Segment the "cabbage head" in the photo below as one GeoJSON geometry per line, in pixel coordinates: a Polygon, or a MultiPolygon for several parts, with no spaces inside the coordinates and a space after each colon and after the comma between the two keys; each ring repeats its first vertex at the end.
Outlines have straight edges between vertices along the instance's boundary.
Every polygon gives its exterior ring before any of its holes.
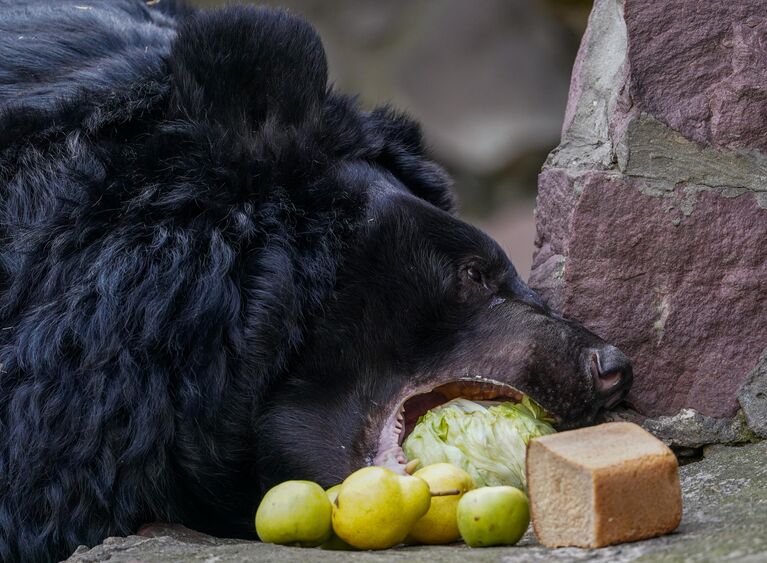
{"type": "Polygon", "coordinates": [[[530,439],[555,432],[551,420],[542,408],[529,398],[525,396],[520,403],[476,402],[458,398],[431,410],[420,417],[411,434],[406,437],[402,447],[408,459],[420,459],[420,466],[443,462],[451,463],[463,469],[473,477],[477,487],[486,486],[509,485],[526,491],[525,466],[526,446],[530,439]]]}

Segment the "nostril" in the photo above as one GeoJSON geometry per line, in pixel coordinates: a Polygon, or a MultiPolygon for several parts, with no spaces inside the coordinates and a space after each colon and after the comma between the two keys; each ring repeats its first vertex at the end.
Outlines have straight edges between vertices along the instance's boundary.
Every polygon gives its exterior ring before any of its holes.
{"type": "Polygon", "coordinates": [[[622,376],[622,372],[612,372],[605,375],[600,375],[600,385],[603,390],[609,389],[621,382],[622,376]]]}
{"type": "Polygon", "coordinates": [[[620,382],[621,376],[620,372],[604,372],[600,364],[600,360],[598,354],[594,353],[591,357],[590,368],[591,375],[595,384],[597,391],[601,393],[607,392],[620,382]]]}
{"type": "Polygon", "coordinates": [[[609,346],[604,349],[593,353],[592,352],[590,370],[598,392],[607,394],[612,393],[618,390],[626,380],[630,379],[631,368],[630,363],[624,354],[615,347],[609,346]]]}

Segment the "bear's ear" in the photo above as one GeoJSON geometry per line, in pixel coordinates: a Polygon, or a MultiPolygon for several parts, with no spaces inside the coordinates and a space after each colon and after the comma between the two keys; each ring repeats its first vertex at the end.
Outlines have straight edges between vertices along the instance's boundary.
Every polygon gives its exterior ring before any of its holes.
{"type": "Polygon", "coordinates": [[[284,11],[265,8],[243,7],[230,7],[218,10],[197,12],[184,21],[172,48],[169,60],[172,92],[171,110],[187,117],[215,122],[229,128],[257,128],[266,118],[275,118],[287,125],[296,125],[313,115],[317,115],[323,104],[327,86],[327,61],[319,36],[307,22],[284,11]]]}

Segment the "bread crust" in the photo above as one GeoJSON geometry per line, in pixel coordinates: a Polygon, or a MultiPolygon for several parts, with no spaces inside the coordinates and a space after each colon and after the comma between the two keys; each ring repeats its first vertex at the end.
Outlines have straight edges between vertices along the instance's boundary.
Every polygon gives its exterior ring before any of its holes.
{"type": "Polygon", "coordinates": [[[677,528],[682,519],[682,502],[677,459],[668,447],[637,425],[630,423],[607,423],[594,427],[571,431],[531,440],[527,448],[526,471],[533,529],[540,543],[549,547],[570,546],[592,548],[645,539],[669,533],[677,528]],[[582,510],[588,510],[589,514],[579,519],[582,510]],[[557,483],[543,481],[545,475],[557,483]]]}

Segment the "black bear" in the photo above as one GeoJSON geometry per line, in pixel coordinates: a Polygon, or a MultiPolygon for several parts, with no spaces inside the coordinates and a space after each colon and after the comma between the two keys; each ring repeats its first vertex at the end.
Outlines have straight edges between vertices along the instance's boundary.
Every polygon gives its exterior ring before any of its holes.
{"type": "Polygon", "coordinates": [[[426,155],[417,123],[388,108],[362,111],[353,99],[328,88],[325,55],[317,34],[307,23],[280,10],[238,7],[198,12],[168,1],[0,0],[0,560],[45,561],[65,557],[80,544],[93,545],[108,536],[132,533],[143,523],[163,519],[222,536],[254,537],[252,518],[262,491],[278,481],[299,477],[332,486],[357,467],[374,463],[402,471],[401,435],[424,410],[454,397],[518,399],[520,392],[529,394],[555,415],[563,427],[587,423],[624,396],[633,377],[626,357],[578,324],[556,315],[525,285],[497,243],[456,217],[449,179],[426,155]]]}

